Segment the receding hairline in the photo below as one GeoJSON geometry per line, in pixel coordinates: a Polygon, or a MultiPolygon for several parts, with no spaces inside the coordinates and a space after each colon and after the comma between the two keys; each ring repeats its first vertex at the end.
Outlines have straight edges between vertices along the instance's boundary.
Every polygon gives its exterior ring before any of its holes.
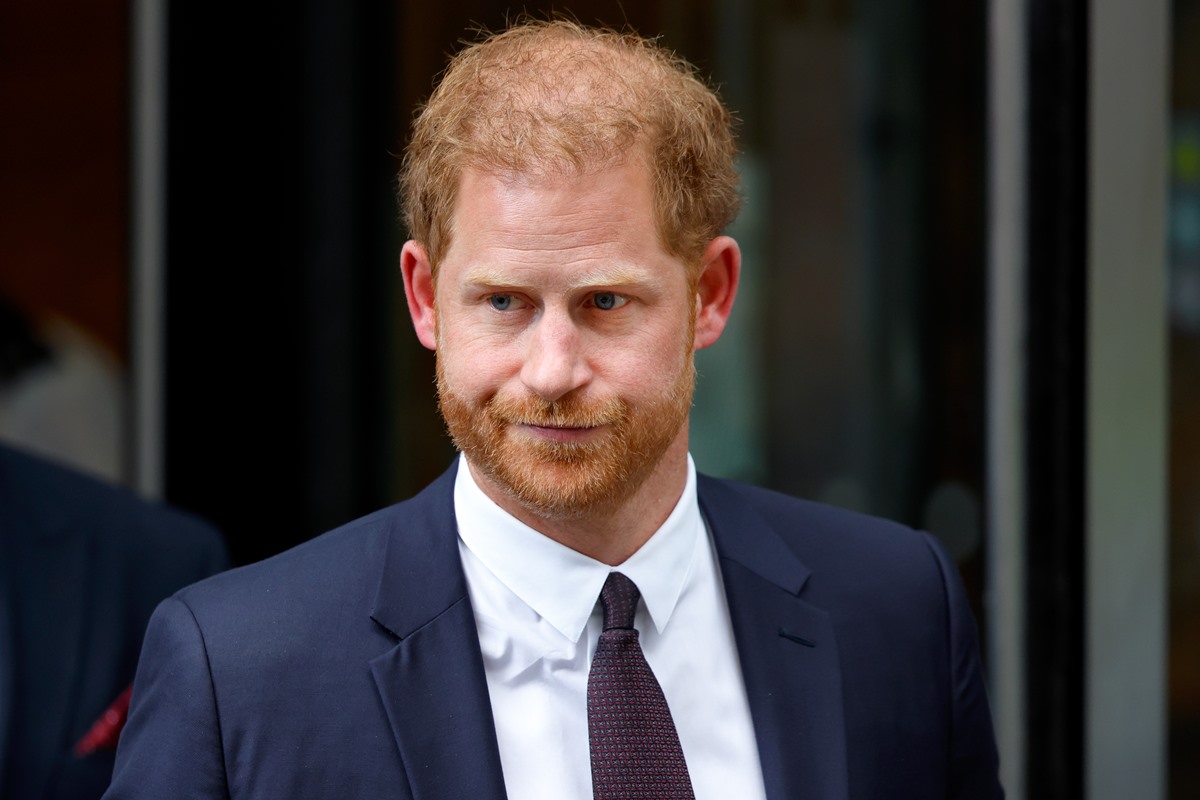
{"type": "MultiPolygon", "coordinates": [[[[630,151],[576,165],[553,162],[538,162],[521,169],[496,165],[483,160],[479,163],[467,160],[460,163],[453,193],[453,202],[450,206],[446,232],[450,241],[454,239],[464,184],[472,177],[496,179],[504,183],[552,184],[557,182],[592,177],[611,170],[619,170],[629,165],[639,170],[647,180],[651,196],[651,212],[657,218],[657,209],[654,199],[654,175],[652,166],[649,160],[647,142],[637,140],[630,151]]],[[[655,228],[661,244],[669,251],[668,242],[658,220],[654,218],[655,228]]]]}
{"type": "MultiPolygon", "coordinates": [[[[541,170],[527,172],[508,169],[497,171],[466,167],[459,175],[457,192],[449,220],[449,240],[442,254],[443,260],[448,256],[456,240],[463,198],[476,194],[481,188],[478,181],[495,180],[502,184],[524,184],[536,189],[542,188],[571,190],[570,182],[632,167],[640,172],[644,188],[649,191],[649,215],[646,219],[652,225],[661,254],[682,262],[685,270],[690,272],[690,264],[670,251],[658,221],[653,196],[652,173],[644,158],[627,155],[607,163],[597,163],[583,170],[541,170]]],[[[650,273],[639,264],[630,262],[590,268],[578,278],[566,281],[567,289],[575,290],[605,285],[614,288],[644,283],[650,273]]],[[[500,288],[520,288],[523,284],[515,282],[500,269],[479,264],[471,269],[462,277],[463,283],[500,288]]],[[[630,198],[629,183],[622,183],[621,199],[630,198]]]]}
{"type": "Polygon", "coordinates": [[[480,30],[480,38],[456,54],[416,118],[401,177],[402,198],[412,234],[426,247],[435,265],[454,236],[453,220],[463,173],[471,171],[553,177],[579,175],[616,166],[636,151],[652,178],[659,235],[667,250],[689,262],[700,255],[703,237],[716,235],[737,211],[736,175],[732,169],[732,124],[727,109],[692,65],[654,39],[643,38],[635,32],[590,28],[568,20],[527,21],[495,35],[480,30]]]}

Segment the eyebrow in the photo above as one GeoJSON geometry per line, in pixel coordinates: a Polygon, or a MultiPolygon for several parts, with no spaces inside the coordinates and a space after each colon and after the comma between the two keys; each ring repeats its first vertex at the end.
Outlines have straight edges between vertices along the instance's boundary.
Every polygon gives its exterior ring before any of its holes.
{"type": "MultiPolygon", "coordinates": [[[[567,290],[572,291],[593,287],[617,287],[644,283],[648,278],[647,271],[622,266],[591,269],[567,282],[567,290]]],[[[468,285],[516,289],[524,287],[527,283],[512,278],[492,268],[482,267],[470,271],[465,277],[464,283],[468,285]]]]}

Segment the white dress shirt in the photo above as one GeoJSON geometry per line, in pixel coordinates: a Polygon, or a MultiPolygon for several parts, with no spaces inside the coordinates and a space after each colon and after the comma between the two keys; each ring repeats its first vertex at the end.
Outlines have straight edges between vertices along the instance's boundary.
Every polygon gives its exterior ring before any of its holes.
{"type": "Polygon", "coordinates": [[[645,656],[662,687],[676,725],[697,800],[765,800],[757,747],[715,552],[698,507],[694,464],[689,454],[686,488],[668,519],[642,548],[618,567],[611,567],[555,542],[515,519],[489,499],[475,483],[465,460],[460,458],[454,495],[462,561],[477,624],[507,792],[512,800],[592,798],[586,695],[588,670],[603,623],[597,597],[610,571],[620,571],[636,583],[643,597],[635,618],[645,656]]]}

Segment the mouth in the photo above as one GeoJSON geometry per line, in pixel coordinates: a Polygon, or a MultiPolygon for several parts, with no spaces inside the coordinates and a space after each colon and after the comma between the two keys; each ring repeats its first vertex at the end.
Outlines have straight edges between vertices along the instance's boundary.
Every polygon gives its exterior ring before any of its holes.
{"type": "Polygon", "coordinates": [[[517,423],[515,426],[534,438],[542,440],[563,443],[573,443],[589,441],[603,430],[607,425],[584,426],[554,425],[526,423],[517,423]]]}

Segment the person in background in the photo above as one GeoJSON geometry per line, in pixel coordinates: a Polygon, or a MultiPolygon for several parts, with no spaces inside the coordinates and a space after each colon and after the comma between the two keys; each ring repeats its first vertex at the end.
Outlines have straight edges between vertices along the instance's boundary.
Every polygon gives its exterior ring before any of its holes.
{"type": "Polygon", "coordinates": [[[76,471],[0,443],[0,797],[16,800],[96,800],[108,786],[144,631],[154,606],[178,589],[227,568],[228,559],[223,540],[215,529],[196,519],[76,471]]]}

